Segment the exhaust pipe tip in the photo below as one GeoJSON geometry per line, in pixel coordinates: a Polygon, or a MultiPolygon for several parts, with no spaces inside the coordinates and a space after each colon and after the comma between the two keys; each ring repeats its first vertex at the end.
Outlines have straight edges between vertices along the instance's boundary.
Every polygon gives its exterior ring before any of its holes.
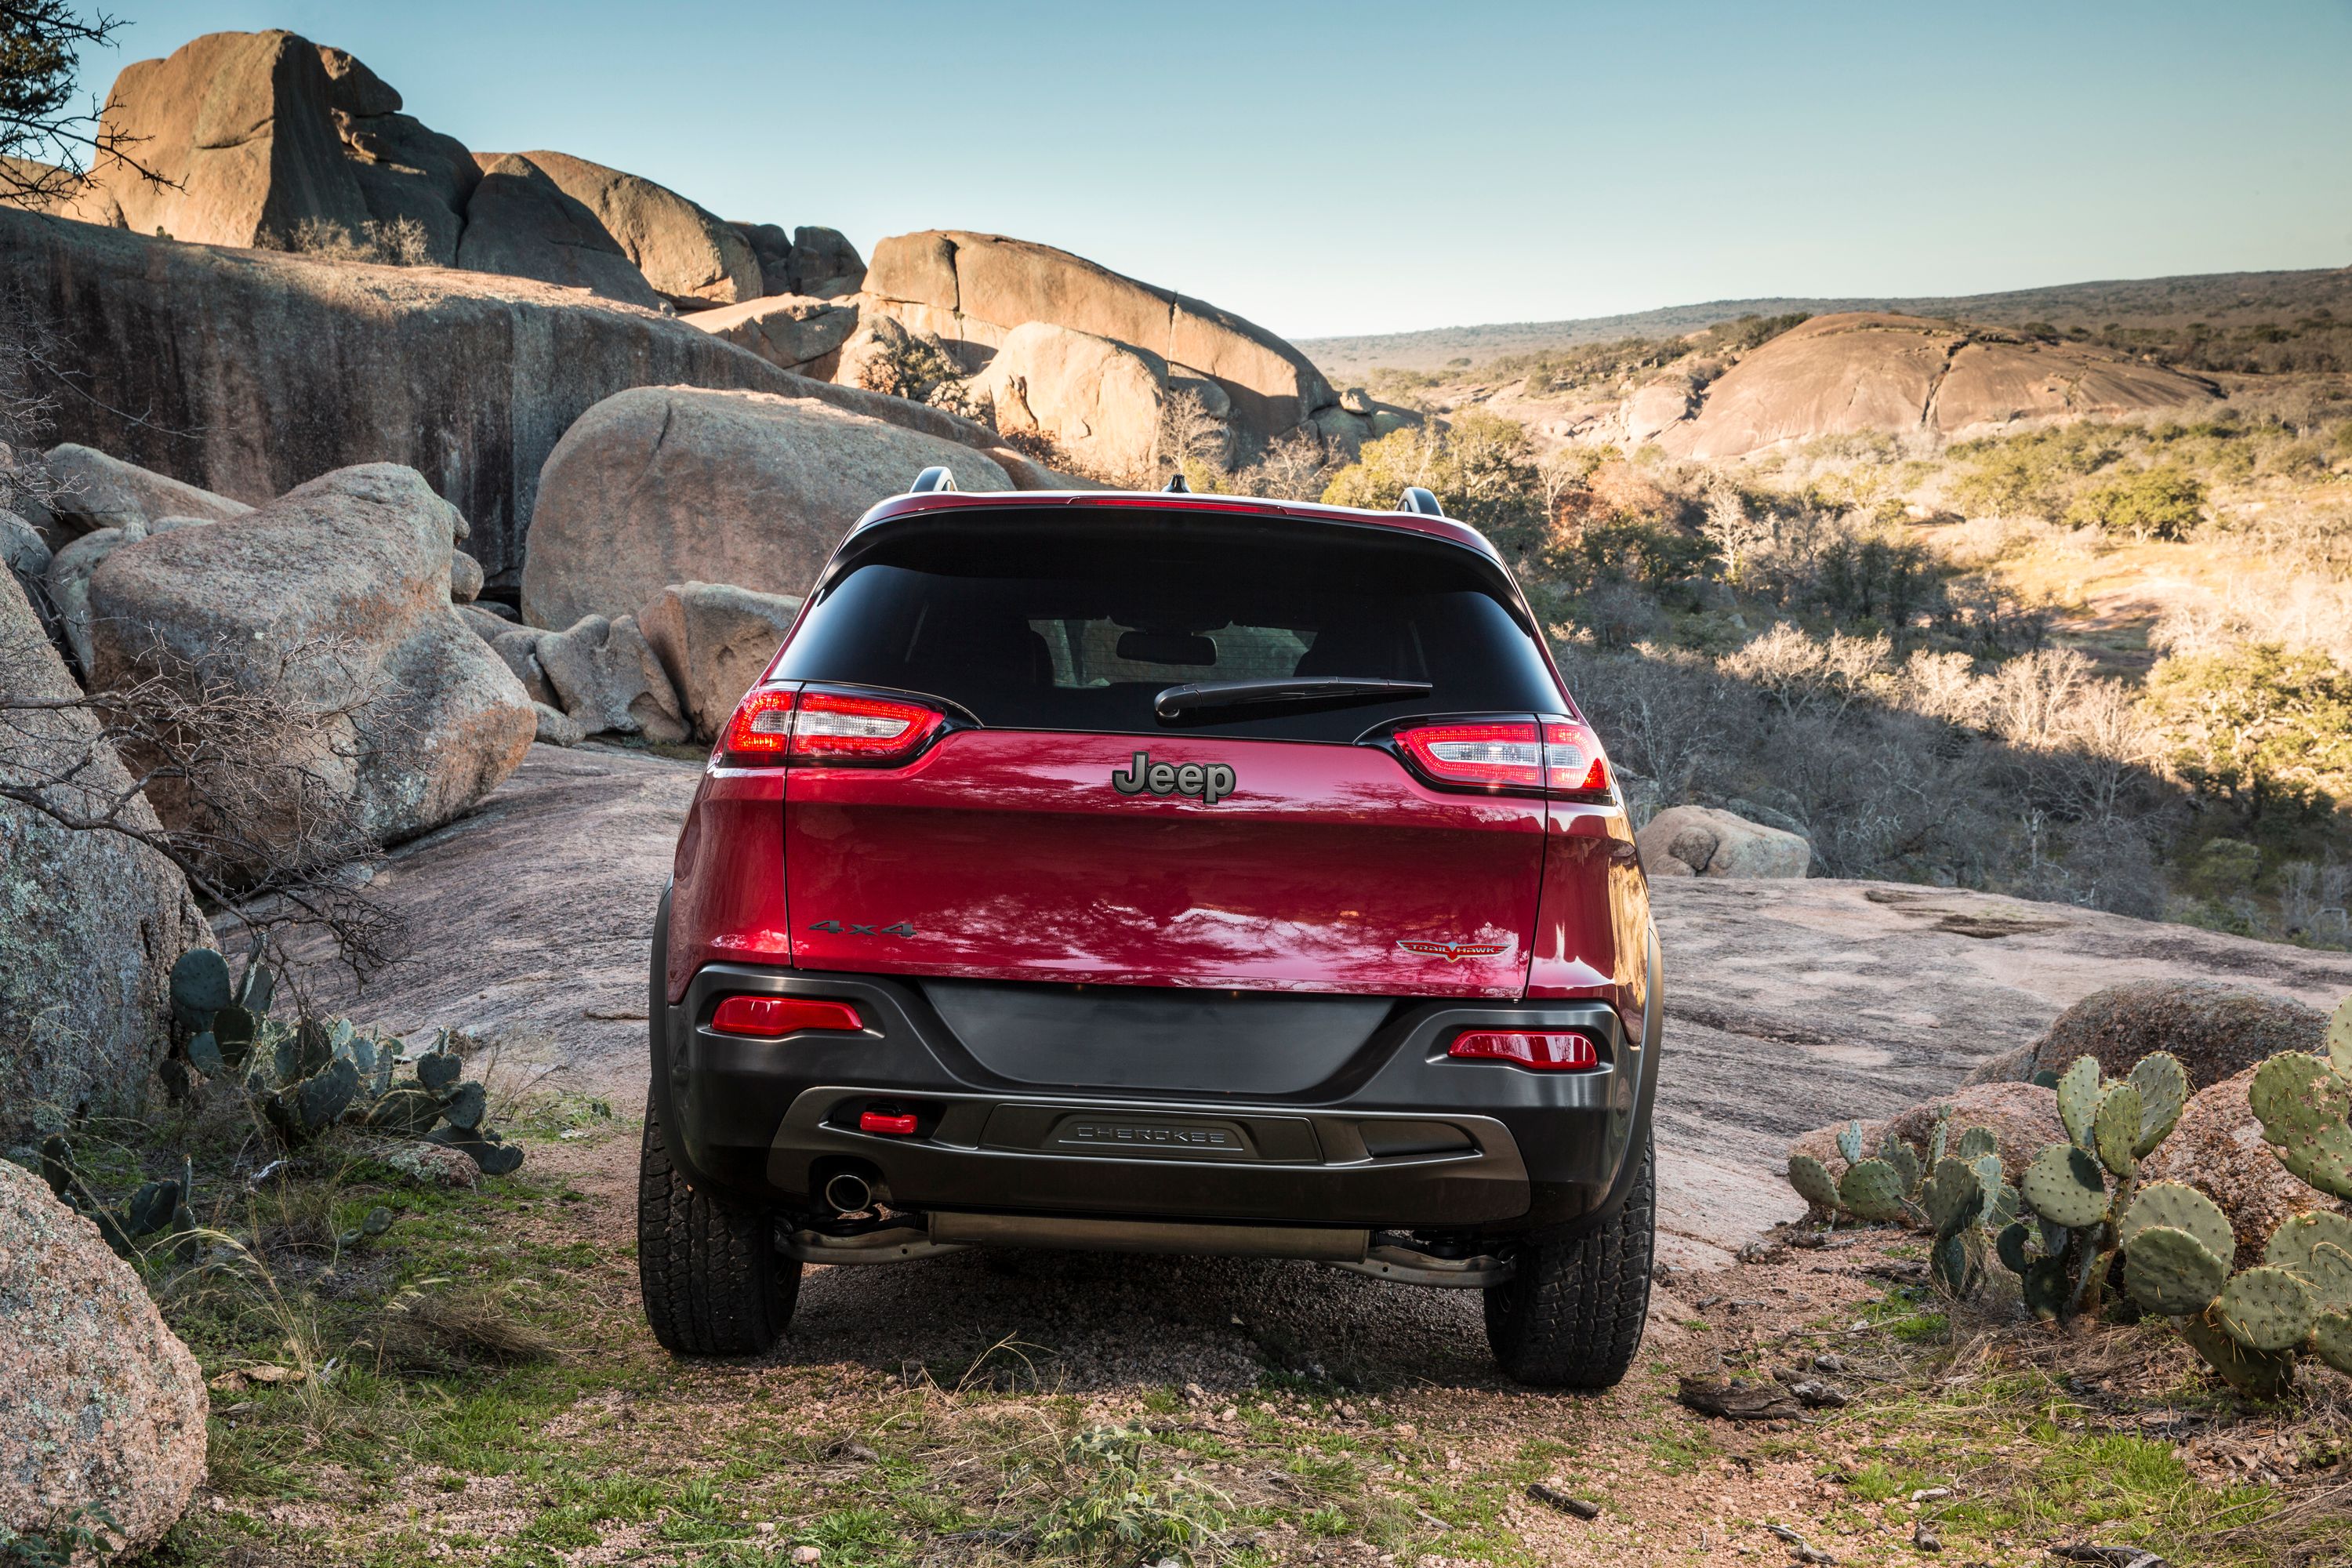
{"type": "Polygon", "coordinates": [[[871,1207],[874,1201],[873,1188],[866,1177],[854,1172],[840,1172],[830,1177],[824,1184],[822,1194],[826,1204],[837,1214],[856,1213],[871,1207]]]}

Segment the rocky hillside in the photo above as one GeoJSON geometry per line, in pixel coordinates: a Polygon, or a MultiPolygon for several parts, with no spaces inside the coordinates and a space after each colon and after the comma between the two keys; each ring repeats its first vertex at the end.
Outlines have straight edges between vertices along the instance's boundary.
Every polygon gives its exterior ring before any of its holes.
{"type": "Polygon", "coordinates": [[[2293,321],[2320,312],[2352,320],[2352,268],[2299,271],[2229,273],[2079,283],[1974,295],[1918,297],[1765,297],[1710,301],[1596,318],[1446,327],[1408,332],[1301,339],[1298,345],[1336,382],[1362,379],[1380,366],[1434,372],[1515,354],[1530,354],[1625,339],[1680,336],[1740,319],[1858,312],[1892,313],[2015,328],[2046,324],[2060,329],[2165,329],[2201,322],[2219,327],[2293,321]]]}

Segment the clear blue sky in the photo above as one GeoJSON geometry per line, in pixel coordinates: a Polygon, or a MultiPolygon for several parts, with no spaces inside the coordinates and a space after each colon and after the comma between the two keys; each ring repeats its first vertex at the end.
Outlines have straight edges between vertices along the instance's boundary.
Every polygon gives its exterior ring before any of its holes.
{"type": "Polygon", "coordinates": [[[479,151],[554,148],[649,175],[730,217],[837,226],[859,245],[918,227],[966,227],[1039,239],[1216,302],[1292,336],[1601,314],[1726,297],[1965,293],[2100,278],[2352,265],[2352,0],[2207,5],[1985,0],[1965,5],[1517,4],[1194,0],[1183,5],[836,0],[823,5],[517,0],[112,0],[123,44],[85,62],[91,87],[204,31],[283,26],[353,51],[404,93],[410,111],[479,151]]]}

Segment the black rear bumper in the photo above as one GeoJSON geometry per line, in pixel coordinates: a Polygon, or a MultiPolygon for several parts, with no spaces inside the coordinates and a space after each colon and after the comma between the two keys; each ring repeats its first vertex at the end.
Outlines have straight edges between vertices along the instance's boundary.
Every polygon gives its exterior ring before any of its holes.
{"type": "Polygon", "coordinates": [[[1577,1226],[1610,1213],[1629,1181],[1654,1089],[1662,1006],[1654,942],[1647,1003],[1636,1034],[1601,1002],[1517,1004],[1398,1001],[1361,1047],[1325,1079],[1297,1093],[1248,1095],[1047,1087],[999,1078],[962,1046],[915,981],[722,963],[702,970],[678,1005],[667,1005],[656,966],[650,1002],[654,1094],[672,1157],[697,1184],[709,1184],[805,1218],[827,1213],[822,1195],[834,1174],[858,1174],[895,1209],[1366,1227],[1477,1237],[1577,1226]],[[1550,1074],[1444,1057],[1453,1036],[1467,1026],[1579,1026],[1604,1042],[1598,1070],[1550,1074]],[[719,1035],[706,1026],[719,997],[736,994],[820,996],[854,1002],[867,1026],[858,1034],[808,1032],[772,1041],[719,1035]],[[859,1131],[865,1110],[913,1112],[912,1136],[859,1131]]]}

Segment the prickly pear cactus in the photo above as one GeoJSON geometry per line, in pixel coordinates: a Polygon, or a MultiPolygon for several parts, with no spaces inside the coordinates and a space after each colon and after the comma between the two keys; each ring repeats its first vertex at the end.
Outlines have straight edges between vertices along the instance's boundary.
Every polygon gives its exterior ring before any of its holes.
{"type": "Polygon", "coordinates": [[[1790,1157],[1787,1174],[1791,1185],[1811,1206],[1835,1215],[1842,1207],[1837,1180],[1821,1160],[1808,1154],[1793,1153],[1790,1157]]]}
{"type": "Polygon", "coordinates": [[[2325,1057],[2295,1052],[2276,1054],[2259,1067],[2250,1089],[2250,1103],[2279,1160],[2298,1178],[2338,1199],[2352,1199],[2352,997],[2336,1010],[2326,1035],[2325,1057]]]}

